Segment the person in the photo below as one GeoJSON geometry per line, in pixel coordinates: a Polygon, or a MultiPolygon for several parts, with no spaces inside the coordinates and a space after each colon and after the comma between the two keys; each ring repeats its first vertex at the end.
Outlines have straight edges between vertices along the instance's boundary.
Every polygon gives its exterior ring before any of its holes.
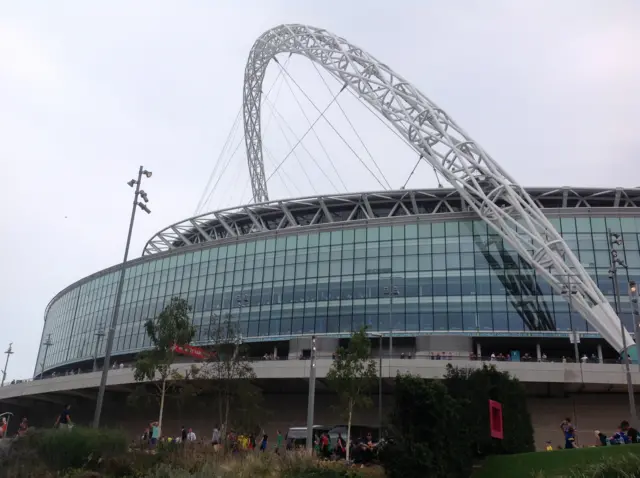
{"type": "Polygon", "coordinates": [[[216,425],[213,430],[212,439],[212,446],[213,444],[215,450],[217,450],[217,449],[220,444],[220,440],[221,436],[220,431],[217,425],[216,425]]]}
{"type": "Polygon", "coordinates": [[[155,447],[157,444],[160,437],[160,430],[159,423],[156,421],[150,423],[151,434],[150,443],[151,447],[155,447]]]}
{"type": "Polygon", "coordinates": [[[18,436],[23,436],[27,433],[28,429],[28,421],[26,417],[23,417],[20,423],[18,431],[18,436]]]}
{"type": "Polygon", "coordinates": [[[6,417],[2,417],[2,418],[0,421],[0,438],[4,438],[6,435],[8,424],[6,417]]]}
{"type": "Polygon", "coordinates": [[[346,457],[346,443],[344,439],[341,434],[342,433],[338,433],[338,435],[336,445],[336,453],[339,457],[344,458],[346,457]]]}
{"type": "Polygon", "coordinates": [[[181,429],[181,439],[182,443],[186,443],[187,439],[187,432],[184,426],[184,424],[181,429]]]}
{"type": "Polygon", "coordinates": [[[566,417],[561,423],[560,428],[562,429],[565,439],[565,449],[571,449],[576,448],[575,443],[575,428],[572,423],[570,418],[566,417]]]}
{"type": "Polygon", "coordinates": [[[629,422],[625,420],[623,422],[622,420],[620,427],[623,432],[628,436],[630,443],[638,443],[638,430],[630,426],[629,422]]]}
{"type": "Polygon", "coordinates": [[[73,426],[72,421],[70,415],[70,409],[71,407],[68,403],[58,417],[56,421],[54,426],[63,429],[69,429],[73,426]]]}
{"type": "Polygon", "coordinates": [[[190,427],[186,436],[186,440],[191,443],[193,443],[197,440],[196,435],[190,427]]]}
{"type": "Polygon", "coordinates": [[[545,446],[546,444],[545,449],[547,451],[554,451],[554,449],[551,443],[551,441],[546,441],[545,446]]]}
{"type": "Polygon", "coordinates": [[[267,448],[268,436],[267,434],[263,434],[263,438],[262,438],[260,446],[260,450],[261,452],[265,452],[266,448],[267,448]]]}
{"type": "Polygon", "coordinates": [[[280,454],[280,449],[282,448],[283,442],[283,437],[280,430],[277,430],[276,443],[275,452],[276,454],[280,454]]]}
{"type": "Polygon", "coordinates": [[[322,457],[328,458],[330,454],[329,451],[329,439],[328,432],[327,434],[326,432],[321,435],[320,440],[320,453],[322,457]]]}
{"type": "Polygon", "coordinates": [[[254,433],[250,433],[248,440],[248,450],[252,451],[255,450],[256,446],[256,439],[254,433]]]}

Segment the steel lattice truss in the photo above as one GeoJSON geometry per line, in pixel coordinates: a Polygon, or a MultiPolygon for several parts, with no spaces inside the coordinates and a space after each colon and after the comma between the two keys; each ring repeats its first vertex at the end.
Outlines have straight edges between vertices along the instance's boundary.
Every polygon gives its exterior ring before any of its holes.
{"type": "MultiPolygon", "coordinates": [[[[256,41],[250,53],[245,72],[244,93],[244,115],[245,137],[254,201],[261,202],[268,199],[262,154],[260,112],[262,82],[269,62],[279,53],[296,53],[317,63],[384,116],[408,141],[418,154],[432,165],[458,192],[463,200],[551,284],[558,293],[569,288],[575,290],[573,305],[594,328],[618,351],[624,349],[618,318],[611,306],[575,256],[527,192],[440,108],[404,78],[360,48],[325,30],[303,25],[281,25],[266,32],[256,41]]],[[[627,344],[635,343],[626,331],[627,344]]]]}
{"type": "MultiPolygon", "coordinates": [[[[213,241],[234,240],[248,235],[297,229],[307,226],[333,225],[356,226],[364,221],[371,224],[376,220],[414,216],[438,217],[444,219],[460,217],[465,213],[472,218],[477,217],[455,189],[432,189],[428,190],[407,190],[355,193],[287,199],[233,207],[192,217],[169,226],[154,235],[145,245],[142,255],[150,255],[213,241]]],[[[625,208],[635,216],[640,214],[640,189],[546,188],[528,188],[527,191],[539,208],[552,211],[575,211],[576,215],[582,210],[589,213],[612,214],[611,208],[625,208]]]]}

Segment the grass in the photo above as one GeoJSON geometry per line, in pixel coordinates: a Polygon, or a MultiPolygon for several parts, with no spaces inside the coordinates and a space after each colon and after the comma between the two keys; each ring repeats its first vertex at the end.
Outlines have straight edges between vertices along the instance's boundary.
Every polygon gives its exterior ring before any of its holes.
{"type": "Polygon", "coordinates": [[[488,458],[477,471],[473,474],[473,478],[522,478],[540,476],[551,478],[570,475],[572,470],[600,463],[607,460],[617,460],[622,459],[630,454],[640,457],[640,444],[626,445],[577,449],[573,450],[559,450],[551,452],[537,452],[513,455],[493,456],[488,458]]]}

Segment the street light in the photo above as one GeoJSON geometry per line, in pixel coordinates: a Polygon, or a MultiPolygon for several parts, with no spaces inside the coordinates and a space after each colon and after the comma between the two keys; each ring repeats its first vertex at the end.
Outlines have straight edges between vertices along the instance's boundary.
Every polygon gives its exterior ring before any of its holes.
{"type": "Polygon", "coordinates": [[[609,271],[609,278],[612,279],[614,291],[614,303],[617,315],[620,321],[621,332],[623,344],[623,353],[626,372],[626,379],[627,383],[629,404],[631,416],[634,426],[638,426],[637,421],[637,414],[635,402],[634,392],[629,363],[629,355],[627,351],[626,334],[626,330],[621,316],[621,312],[620,301],[621,301],[617,273],[618,266],[622,267],[626,269],[627,267],[623,260],[618,256],[618,251],[615,247],[623,244],[621,234],[613,233],[609,228],[608,232],[609,238],[608,242],[611,259],[611,267],[609,271]]]}
{"type": "Polygon", "coordinates": [[[6,377],[7,372],[8,364],[10,357],[14,352],[12,350],[12,343],[10,343],[8,349],[4,352],[7,356],[5,365],[4,369],[2,373],[2,380],[0,386],[0,387],[4,386],[4,384],[6,377]]]}
{"type": "Polygon", "coordinates": [[[574,346],[575,359],[577,364],[581,364],[580,359],[578,345],[579,340],[579,336],[578,331],[574,329],[573,324],[573,297],[578,291],[572,286],[571,281],[572,275],[567,275],[567,285],[563,285],[561,293],[563,295],[568,295],[569,311],[569,317],[571,325],[571,341],[573,342],[574,346]]]}
{"type": "Polygon", "coordinates": [[[125,275],[125,268],[128,257],[136,210],[138,207],[148,214],[152,213],[145,204],[148,200],[147,194],[141,189],[142,176],[151,177],[152,173],[140,166],[138,173],[137,180],[133,179],[126,183],[131,187],[135,187],[134,197],[124,255],[117,287],[114,307],[108,332],[102,374],[97,399],[93,423],[93,428],[98,428],[100,423],[100,419],[108,375],[110,362],[114,339],[118,318],[118,314],[121,301],[125,275]],[[142,197],[145,202],[138,201],[138,197],[142,197]],[[144,197],[140,194],[144,192],[144,197]]]}
{"type": "Polygon", "coordinates": [[[311,340],[310,363],[310,371],[309,382],[308,399],[307,422],[307,440],[306,444],[307,450],[310,454],[313,452],[314,412],[316,371],[316,364],[315,360],[316,356],[316,337],[312,336],[311,340]]]}
{"type": "Polygon", "coordinates": [[[379,403],[378,412],[379,434],[379,439],[383,438],[382,437],[382,347],[383,333],[368,333],[372,336],[379,338],[379,382],[378,399],[379,403]]]}
{"type": "Polygon", "coordinates": [[[388,322],[389,330],[389,358],[391,359],[393,354],[392,343],[392,317],[393,301],[393,297],[399,295],[399,291],[397,287],[393,285],[393,276],[391,276],[390,281],[390,287],[384,287],[383,291],[384,295],[390,297],[390,302],[388,322]]]}
{"type": "Polygon", "coordinates": [[[47,340],[42,344],[45,348],[45,351],[43,359],[41,366],[41,371],[40,378],[43,379],[44,377],[44,370],[49,347],[53,345],[53,343],[51,340],[51,334],[48,334],[47,340]]]}
{"type": "MultiPolygon", "coordinates": [[[[638,286],[634,280],[629,281],[629,294],[632,311],[634,326],[634,335],[636,343],[636,347],[637,355],[640,358],[640,308],[638,286]]],[[[640,359],[639,361],[638,365],[640,371],[640,359]]]]}

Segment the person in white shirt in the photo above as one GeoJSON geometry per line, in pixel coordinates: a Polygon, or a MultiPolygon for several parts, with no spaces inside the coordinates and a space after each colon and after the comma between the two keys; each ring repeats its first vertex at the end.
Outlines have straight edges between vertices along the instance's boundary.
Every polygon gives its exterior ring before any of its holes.
{"type": "Polygon", "coordinates": [[[187,435],[187,441],[190,442],[195,442],[196,440],[196,435],[191,428],[190,428],[187,435]]]}

